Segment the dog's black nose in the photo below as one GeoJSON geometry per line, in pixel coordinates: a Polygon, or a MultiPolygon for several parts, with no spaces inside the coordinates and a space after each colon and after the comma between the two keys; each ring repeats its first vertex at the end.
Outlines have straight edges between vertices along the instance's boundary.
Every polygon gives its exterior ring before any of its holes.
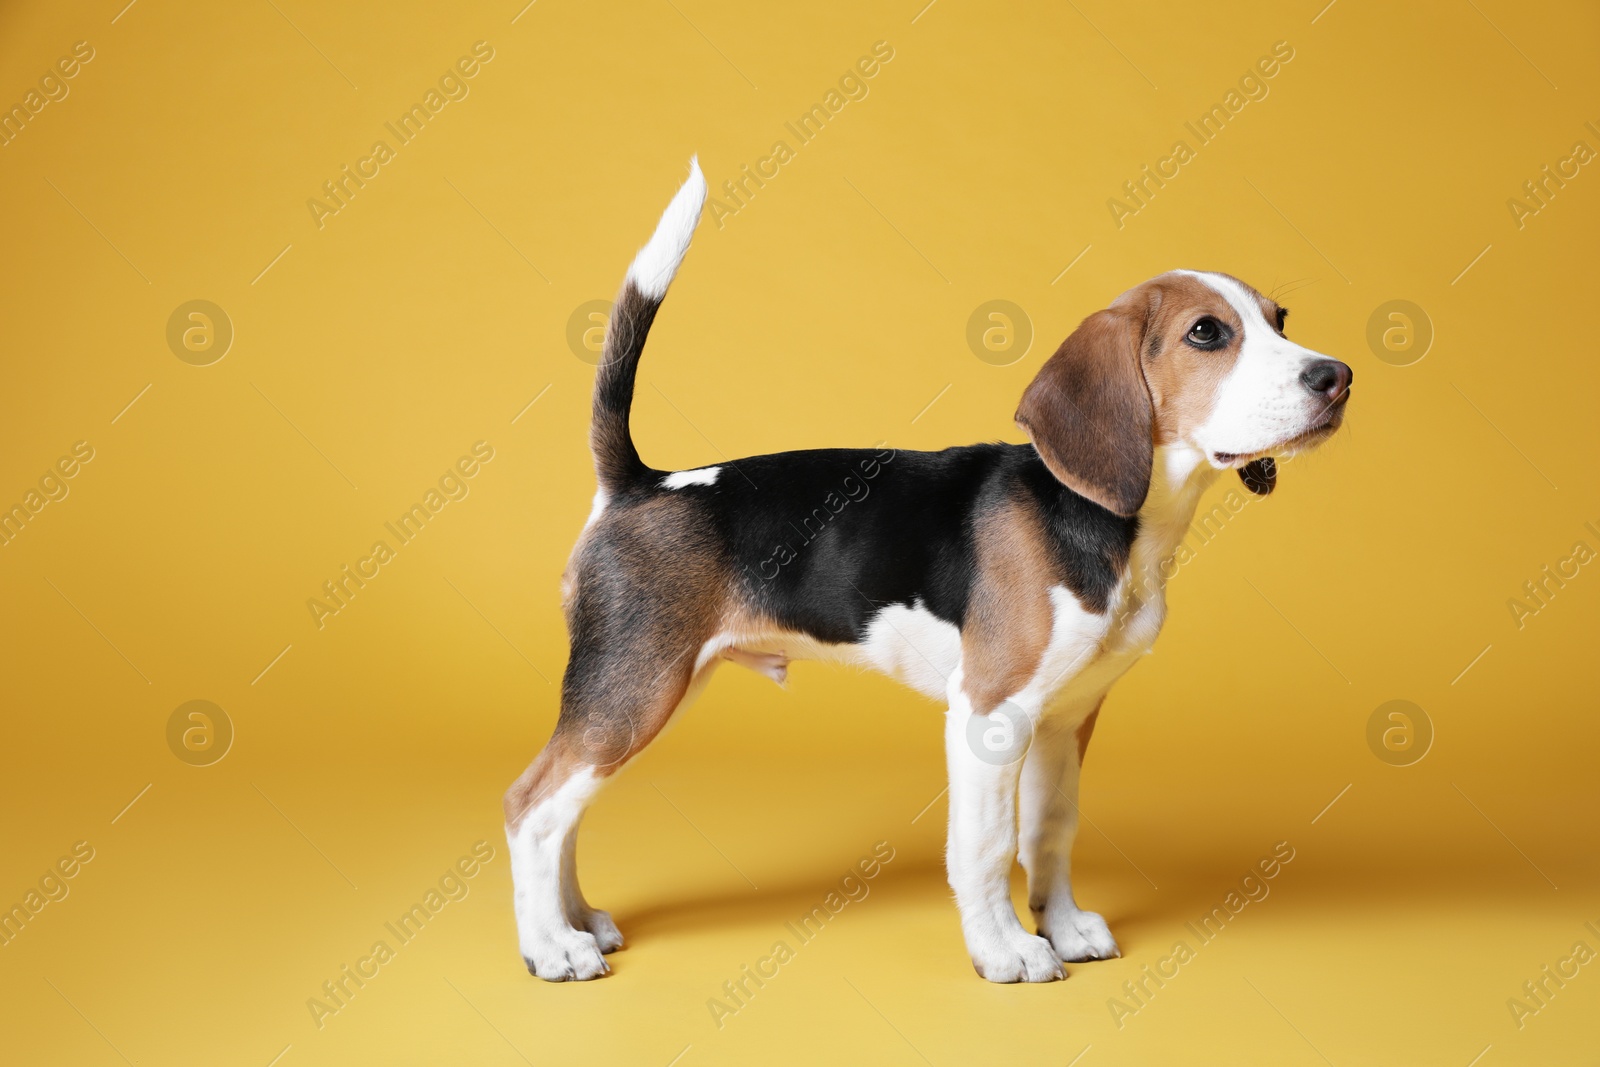
{"type": "Polygon", "coordinates": [[[1326,359],[1311,363],[1300,376],[1300,381],[1313,393],[1324,397],[1331,402],[1340,400],[1348,390],[1353,380],[1353,372],[1349,366],[1336,360],[1326,359]]]}

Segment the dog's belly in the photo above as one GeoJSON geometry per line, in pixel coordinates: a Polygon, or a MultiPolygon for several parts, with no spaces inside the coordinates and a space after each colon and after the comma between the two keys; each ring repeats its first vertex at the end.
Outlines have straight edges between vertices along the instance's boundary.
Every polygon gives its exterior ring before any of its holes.
{"type": "MultiPolygon", "coordinates": [[[[845,663],[874,669],[938,701],[948,698],[950,681],[962,664],[961,630],[916,603],[910,606],[897,604],[884,607],[871,618],[859,643],[834,644],[793,632],[722,634],[708,645],[702,660],[717,656],[784,682],[788,661],[815,660],[845,663]]],[[[1160,620],[1152,628],[1112,626],[1109,617],[1086,612],[1065,589],[1056,589],[1053,596],[1056,608],[1051,642],[1021,694],[1041,705],[1069,690],[1085,687],[1101,691],[1129,668],[1148,647],[1160,620]]]]}
{"type": "Polygon", "coordinates": [[[919,604],[914,606],[890,605],[878,611],[869,622],[861,641],[840,644],[822,641],[808,635],[789,631],[720,633],[705,645],[699,658],[700,666],[719,658],[762,673],[782,684],[785,680],[787,663],[800,660],[817,660],[871,668],[889,676],[926,695],[942,700],[947,696],[949,678],[959,664],[962,650],[959,628],[935,616],[919,604]]]}

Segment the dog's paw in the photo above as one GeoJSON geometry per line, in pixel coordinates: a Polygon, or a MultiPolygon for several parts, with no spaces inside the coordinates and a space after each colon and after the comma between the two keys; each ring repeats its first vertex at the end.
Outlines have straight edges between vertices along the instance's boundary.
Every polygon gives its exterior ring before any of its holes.
{"type": "Polygon", "coordinates": [[[1103,917],[1095,912],[1074,910],[1041,923],[1039,933],[1051,943],[1057,956],[1065,962],[1079,962],[1117,958],[1122,954],[1103,917]]]}
{"type": "Polygon", "coordinates": [[[584,981],[600,977],[608,973],[610,969],[603,956],[600,944],[592,933],[569,929],[547,936],[540,936],[531,943],[523,942],[522,954],[529,973],[544,980],[554,982],[573,980],[584,981]]]}
{"type": "Polygon", "coordinates": [[[975,970],[982,977],[991,982],[1002,983],[1055,981],[1065,978],[1065,974],[1049,941],[1045,938],[1029,935],[1019,929],[1014,935],[998,939],[994,944],[976,948],[969,945],[975,970]]]}
{"type": "Polygon", "coordinates": [[[624,941],[623,937],[609,913],[602,910],[591,910],[586,919],[584,925],[587,930],[595,939],[602,953],[609,954],[623,947],[624,941]]]}

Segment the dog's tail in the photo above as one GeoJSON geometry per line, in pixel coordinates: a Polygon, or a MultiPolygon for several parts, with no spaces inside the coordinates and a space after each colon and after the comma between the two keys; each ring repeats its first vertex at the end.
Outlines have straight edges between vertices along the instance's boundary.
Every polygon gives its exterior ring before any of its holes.
{"type": "Polygon", "coordinates": [[[690,174],[663,214],[653,235],[633,260],[614,308],[606,334],[594,390],[591,441],[599,484],[604,489],[617,490],[635,481],[648,469],[641,459],[631,438],[630,415],[637,369],[646,337],[666,292],[687,251],[707,194],[706,182],[695,157],[690,163],[690,174]]]}

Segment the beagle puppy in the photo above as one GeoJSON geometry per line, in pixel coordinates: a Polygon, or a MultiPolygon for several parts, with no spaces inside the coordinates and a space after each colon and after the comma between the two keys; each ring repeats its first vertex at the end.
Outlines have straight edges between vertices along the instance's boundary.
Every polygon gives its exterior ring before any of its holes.
{"type": "Polygon", "coordinates": [[[825,448],[753,457],[686,471],[659,471],[644,464],[630,436],[630,407],[644,341],[699,219],[707,187],[697,163],[631,266],[613,311],[594,390],[591,438],[599,489],[562,581],[570,644],[558,721],[548,745],[509,789],[504,801],[520,950],[530,972],[549,981],[599,978],[623,939],[609,915],[587,904],[575,874],[578,821],[601,786],[650,742],[726,660],[782,678],[791,658],[834,658],[874,666],[947,703],[948,876],[975,971],[994,983],[1062,979],[1062,964],[1121,954],[1102,916],[1079,908],[1069,878],[1081,762],[1107,689],[1153,644],[1164,618],[1164,563],[1177,548],[1206,489],[1229,468],[1263,496],[1276,485],[1274,458],[1316,446],[1341,425],[1352,369],[1285,338],[1285,308],[1228,274],[1173,270],[1131,289],[1081,323],[1026,387],[1015,417],[1032,444],[981,444],[928,452],[825,448]],[[1021,858],[1036,934],[1023,927],[1010,900],[1012,858],[1021,858]]]}

